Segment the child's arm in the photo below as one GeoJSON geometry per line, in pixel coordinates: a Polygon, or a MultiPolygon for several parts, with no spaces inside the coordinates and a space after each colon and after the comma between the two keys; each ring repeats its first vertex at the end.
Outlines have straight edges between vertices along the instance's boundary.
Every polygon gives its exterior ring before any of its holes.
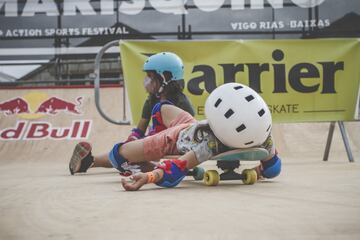
{"type": "MultiPolygon", "coordinates": [[[[129,182],[122,178],[121,182],[123,187],[126,191],[136,191],[140,189],[144,185],[148,183],[160,183],[160,186],[171,187],[175,186],[185,175],[187,170],[183,171],[177,167],[176,176],[170,176],[176,173],[167,171],[167,166],[169,171],[172,163],[167,162],[166,166],[161,167],[149,172],[145,173],[139,173],[129,178],[133,181],[129,182]],[[161,183],[162,180],[166,181],[167,179],[171,179],[170,182],[165,183],[165,185],[161,183]],[[164,180],[164,174],[168,174],[167,175],[164,180]],[[172,185],[173,180],[174,185],[172,185]]],[[[181,165],[181,159],[183,164],[185,160],[186,166],[182,166],[186,169],[190,169],[194,167],[199,164],[193,151],[189,151],[189,152],[180,157],[179,160],[167,160],[170,161],[179,161],[176,163],[181,165]]]]}
{"type": "Polygon", "coordinates": [[[129,182],[127,181],[123,178],[121,181],[123,188],[127,191],[136,191],[138,190],[144,185],[151,182],[155,183],[160,181],[163,177],[164,171],[161,169],[156,169],[152,171],[145,173],[139,173],[132,176],[129,178],[133,181],[129,182]]]}

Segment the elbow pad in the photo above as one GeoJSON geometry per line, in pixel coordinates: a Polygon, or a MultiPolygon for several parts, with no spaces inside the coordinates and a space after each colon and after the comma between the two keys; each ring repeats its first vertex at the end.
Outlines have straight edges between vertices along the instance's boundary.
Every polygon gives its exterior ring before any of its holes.
{"type": "Polygon", "coordinates": [[[276,155],[275,155],[269,160],[265,161],[261,161],[262,168],[261,175],[266,178],[273,178],[279,175],[281,171],[281,159],[276,155]]]}

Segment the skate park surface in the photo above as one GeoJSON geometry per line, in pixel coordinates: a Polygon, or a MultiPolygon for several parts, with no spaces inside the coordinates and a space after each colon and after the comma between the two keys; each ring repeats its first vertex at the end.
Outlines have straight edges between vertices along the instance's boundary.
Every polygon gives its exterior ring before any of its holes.
{"type": "MultiPolygon", "coordinates": [[[[345,122],[352,152],[355,162],[349,163],[338,126],[335,129],[328,162],[322,162],[329,125],[324,123],[308,123],[274,124],[273,134],[283,163],[281,175],[273,180],[260,181],[253,185],[245,185],[238,181],[221,181],[217,187],[209,187],[188,177],[178,186],[172,189],[163,189],[153,185],[147,185],[138,192],[125,192],[121,187],[119,174],[113,169],[91,169],[85,174],[71,176],[68,170],[68,162],[76,141],[52,141],[48,140],[23,142],[17,141],[0,142],[0,239],[275,239],[360,239],[360,124],[356,122],[345,122]]],[[[88,114],[94,118],[93,125],[101,126],[92,131],[88,141],[92,143],[94,155],[108,152],[114,143],[126,138],[133,126],[118,126],[110,124],[101,119],[92,107],[88,114]]],[[[211,161],[201,164],[206,169],[216,169],[216,162],[211,161]]],[[[258,162],[242,162],[240,169],[254,167],[258,162]]],[[[60,114],[58,121],[59,125],[64,120],[60,114]]],[[[15,121],[3,117],[2,121],[15,121]]]]}

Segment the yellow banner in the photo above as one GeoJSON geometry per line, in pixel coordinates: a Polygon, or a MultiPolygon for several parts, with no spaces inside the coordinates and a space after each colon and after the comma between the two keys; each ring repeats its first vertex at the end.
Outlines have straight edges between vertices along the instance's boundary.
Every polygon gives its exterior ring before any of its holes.
{"type": "Polygon", "coordinates": [[[272,113],[274,122],[290,122],[354,120],[360,77],[359,63],[360,59],[360,44],[358,39],[320,39],[316,40],[250,40],[226,41],[121,41],[120,45],[121,57],[126,87],[130,101],[133,121],[138,122],[146,95],[143,85],[145,74],[142,70],[143,63],[149,55],[164,51],[174,52],[183,59],[185,70],[185,88],[184,92],[190,99],[195,107],[196,117],[200,119],[204,118],[204,103],[210,92],[220,85],[229,82],[237,82],[245,84],[253,88],[265,99],[272,113]]]}

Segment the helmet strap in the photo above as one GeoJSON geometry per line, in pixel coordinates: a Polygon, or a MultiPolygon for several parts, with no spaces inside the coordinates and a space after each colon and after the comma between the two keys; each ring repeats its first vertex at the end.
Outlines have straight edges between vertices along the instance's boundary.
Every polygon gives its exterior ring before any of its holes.
{"type": "Polygon", "coordinates": [[[157,96],[159,96],[164,90],[164,88],[168,85],[168,81],[167,83],[165,76],[163,74],[159,74],[159,77],[160,75],[162,81],[161,84],[161,85],[158,91],[157,92],[157,96]]]}

